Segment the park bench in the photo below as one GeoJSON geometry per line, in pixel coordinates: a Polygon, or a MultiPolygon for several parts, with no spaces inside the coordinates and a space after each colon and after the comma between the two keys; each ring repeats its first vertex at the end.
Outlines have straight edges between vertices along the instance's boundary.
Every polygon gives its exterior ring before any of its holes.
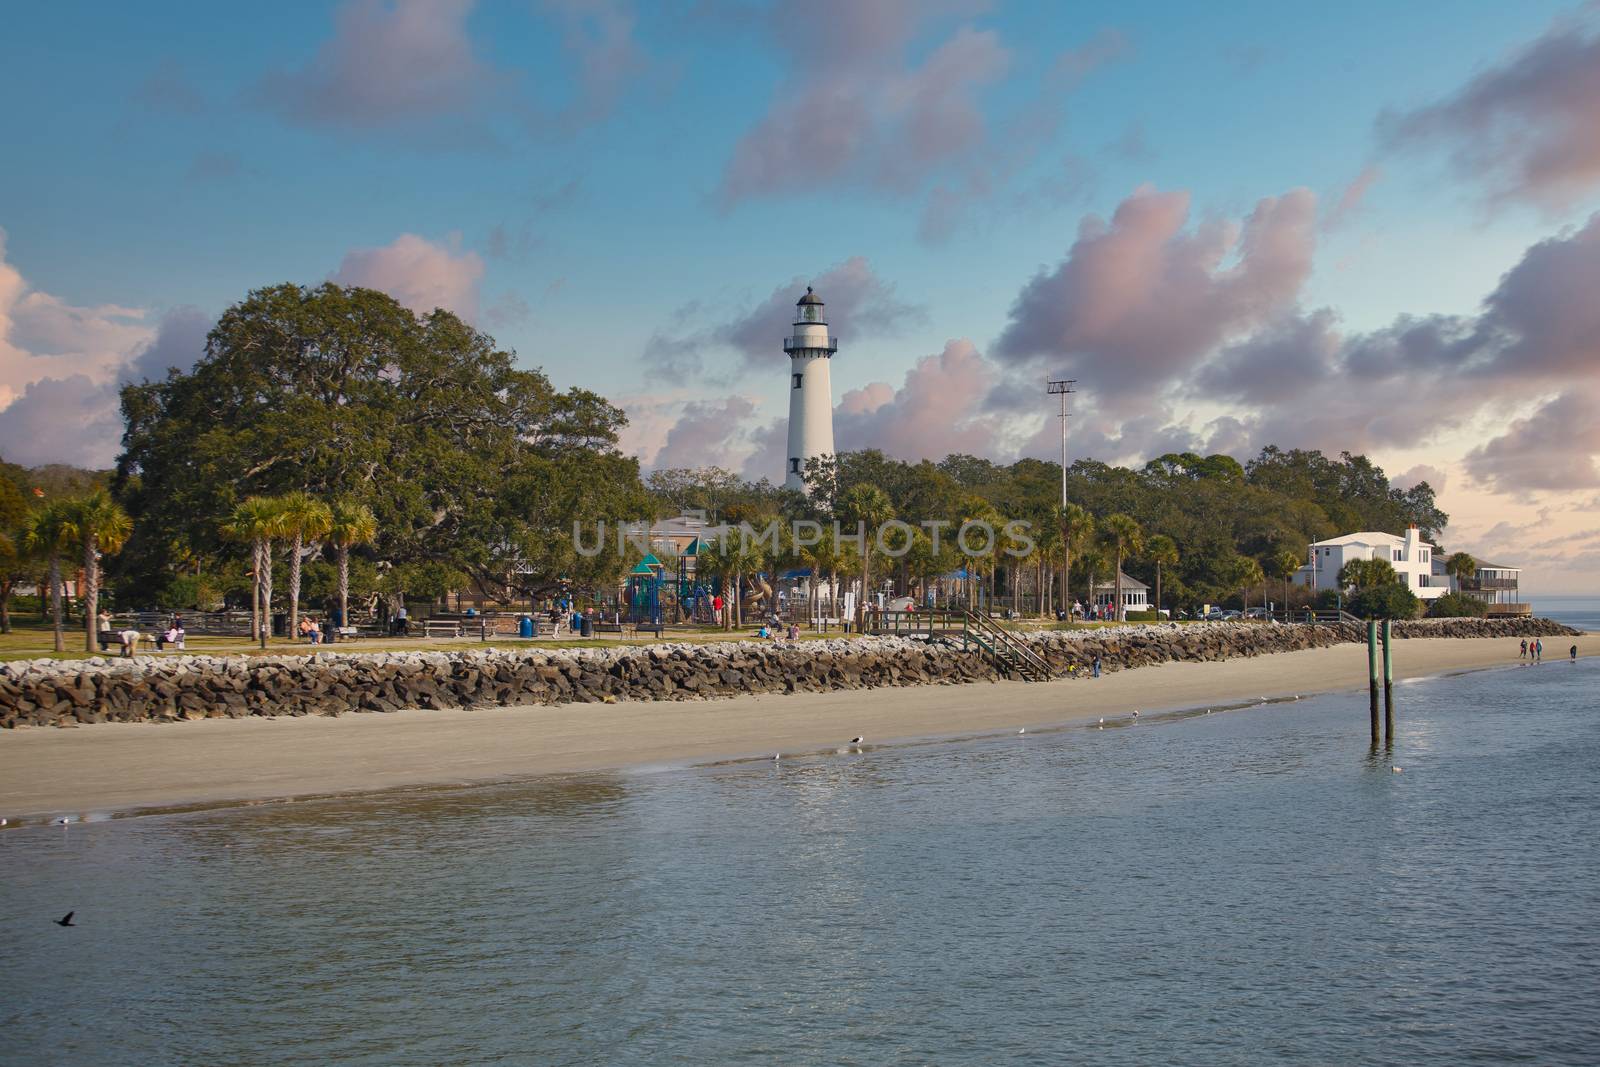
{"type": "Polygon", "coordinates": [[[599,634],[604,633],[622,635],[625,633],[623,624],[619,623],[595,622],[592,627],[594,633],[599,634]]]}

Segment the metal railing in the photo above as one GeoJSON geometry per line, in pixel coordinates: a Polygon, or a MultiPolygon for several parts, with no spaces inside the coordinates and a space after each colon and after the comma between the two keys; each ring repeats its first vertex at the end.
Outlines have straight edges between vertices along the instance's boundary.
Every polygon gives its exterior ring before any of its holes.
{"type": "Polygon", "coordinates": [[[976,646],[1005,671],[1016,674],[1028,681],[1048,680],[1057,673],[1046,660],[1024,642],[990,618],[961,609],[917,611],[882,611],[874,609],[867,612],[867,629],[870,633],[895,636],[918,636],[959,638],[964,646],[976,646]]]}
{"type": "Polygon", "coordinates": [[[822,343],[810,343],[803,339],[790,336],[785,336],[783,340],[783,351],[787,353],[797,351],[818,350],[830,352],[836,352],[838,347],[838,341],[837,337],[830,335],[822,339],[822,343]]]}

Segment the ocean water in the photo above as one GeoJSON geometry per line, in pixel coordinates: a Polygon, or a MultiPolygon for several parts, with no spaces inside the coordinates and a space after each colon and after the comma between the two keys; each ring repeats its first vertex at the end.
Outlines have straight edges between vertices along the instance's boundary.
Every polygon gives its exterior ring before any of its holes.
{"type": "Polygon", "coordinates": [[[1600,632],[1600,597],[1569,595],[1533,597],[1531,601],[1535,615],[1549,618],[1588,632],[1600,632]]]}
{"type": "Polygon", "coordinates": [[[1368,747],[1365,695],[1340,695],[1187,717],[801,755],[783,760],[281,804],[0,832],[0,1062],[23,1064],[1239,1064],[1478,1063],[1595,1064],[1600,1056],[1600,659],[1546,663],[1401,684],[1393,751],[1368,747]],[[74,908],[77,927],[51,924],[74,908]]]}

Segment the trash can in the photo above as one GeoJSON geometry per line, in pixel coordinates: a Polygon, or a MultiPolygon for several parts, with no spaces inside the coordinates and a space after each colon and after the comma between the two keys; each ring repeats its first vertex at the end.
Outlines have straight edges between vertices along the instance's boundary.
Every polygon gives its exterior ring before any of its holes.
{"type": "Polygon", "coordinates": [[[522,615],[519,621],[519,636],[523,638],[532,638],[534,635],[534,626],[532,618],[526,615],[522,615]]]}
{"type": "Polygon", "coordinates": [[[590,638],[594,637],[593,621],[589,616],[583,616],[581,626],[581,637],[586,638],[590,638]]]}

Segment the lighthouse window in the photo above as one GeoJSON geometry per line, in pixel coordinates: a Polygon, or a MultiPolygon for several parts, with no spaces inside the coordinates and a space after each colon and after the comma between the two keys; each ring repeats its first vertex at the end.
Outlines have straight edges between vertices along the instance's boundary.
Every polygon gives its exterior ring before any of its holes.
{"type": "Polygon", "coordinates": [[[802,388],[803,376],[801,373],[792,374],[793,388],[798,389],[802,388]]]}
{"type": "Polygon", "coordinates": [[[790,464],[790,473],[800,473],[800,459],[795,457],[791,457],[789,462],[790,464]]]}
{"type": "Polygon", "coordinates": [[[807,322],[815,322],[819,321],[819,308],[814,305],[806,305],[803,310],[803,320],[807,322]]]}

